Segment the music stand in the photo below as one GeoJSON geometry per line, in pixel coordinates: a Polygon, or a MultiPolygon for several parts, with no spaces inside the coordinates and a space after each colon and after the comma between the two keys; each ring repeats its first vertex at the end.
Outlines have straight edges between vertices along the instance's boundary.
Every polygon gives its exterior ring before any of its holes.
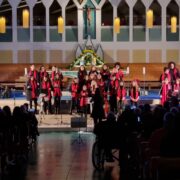
{"type": "Polygon", "coordinates": [[[78,128],[78,137],[71,143],[73,144],[77,143],[77,144],[81,145],[79,144],[84,144],[83,141],[82,137],[81,136],[81,130],[80,132],[81,128],[87,128],[87,118],[79,116],[74,116],[76,117],[72,117],[71,120],[71,128],[78,128]]]}

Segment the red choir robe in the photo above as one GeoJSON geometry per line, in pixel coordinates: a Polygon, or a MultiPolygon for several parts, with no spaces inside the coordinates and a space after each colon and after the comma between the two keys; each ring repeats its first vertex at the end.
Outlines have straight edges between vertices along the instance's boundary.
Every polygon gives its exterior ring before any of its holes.
{"type": "Polygon", "coordinates": [[[28,74],[30,76],[28,77],[33,76],[36,81],[38,82],[39,78],[38,77],[38,71],[36,70],[32,71],[31,69],[28,74]]]}
{"type": "Polygon", "coordinates": [[[173,96],[179,96],[180,88],[180,84],[176,84],[178,83],[174,84],[174,89],[173,96]]]}
{"type": "Polygon", "coordinates": [[[169,96],[169,93],[171,89],[171,87],[169,83],[167,84],[163,83],[161,93],[161,104],[164,105],[164,103],[168,100],[169,96]]]}
{"type": "Polygon", "coordinates": [[[49,101],[51,97],[51,85],[49,81],[42,81],[41,85],[42,93],[45,93],[46,95],[46,97],[49,101]]]}
{"type": "Polygon", "coordinates": [[[78,84],[73,82],[71,86],[71,94],[73,99],[77,99],[78,97],[78,84]]]}
{"type": "Polygon", "coordinates": [[[166,74],[167,73],[163,73],[161,76],[161,81],[164,81],[167,77],[168,79],[168,80],[170,83],[171,79],[170,73],[166,74]]]}
{"type": "Polygon", "coordinates": [[[97,86],[99,87],[101,95],[103,95],[104,91],[105,86],[104,88],[105,84],[104,81],[102,79],[97,81],[97,86]]]}
{"type": "Polygon", "coordinates": [[[37,82],[36,80],[30,80],[27,85],[27,89],[29,92],[27,95],[29,100],[34,99],[36,99],[38,95],[37,92],[38,89],[37,82]]]}
{"type": "Polygon", "coordinates": [[[54,80],[53,83],[53,96],[56,97],[61,97],[62,96],[61,89],[61,84],[60,80],[54,80]]]}
{"type": "Polygon", "coordinates": [[[87,105],[88,101],[88,92],[83,90],[82,90],[80,94],[80,107],[83,107],[87,105]]]}
{"type": "Polygon", "coordinates": [[[136,102],[132,99],[138,99],[139,97],[139,92],[136,88],[136,92],[134,94],[134,88],[131,88],[130,93],[130,99],[134,102],[136,102]],[[134,97],[134,95],[135,95],[135,96],[134,97]]]}
{"type": "Polygon", "coordinates": [[[126,90],[123,86],[121,90],[120,86],[117,90],[117,100],[124,100],[126,96],[126,90]]]}

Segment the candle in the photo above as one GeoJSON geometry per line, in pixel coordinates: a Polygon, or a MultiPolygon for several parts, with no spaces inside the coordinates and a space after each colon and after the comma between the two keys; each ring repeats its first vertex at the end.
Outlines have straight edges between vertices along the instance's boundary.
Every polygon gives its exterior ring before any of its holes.
{"type": "Polygon", "coordinates": [[[146,73],[146,69],[147,68],[143,67],[143,75],[147,74],[146,73]]]}
{"type": "Polygon", "coordinates": [[[126,72],[128,75],[130,72],[130,70],[128,65],[126,72]]]}
{"type": "Polygon", "coordinates": [[[27,68],[24,68],[24,74],[27,75],[27,68]]]}

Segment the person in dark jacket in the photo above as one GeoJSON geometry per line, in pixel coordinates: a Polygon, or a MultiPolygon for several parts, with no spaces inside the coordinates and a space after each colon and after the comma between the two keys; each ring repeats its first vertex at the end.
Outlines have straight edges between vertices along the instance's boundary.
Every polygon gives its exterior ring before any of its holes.
{"type": "Polygon", "coordinates": [[[100,93],[100,89],[98,88],[96,88],[95,95],[94,95],[92,100],[94,103],[92,113],[92,115],[91,115],[94,121],[94,126],[96,126],[96,124],[102,120],[105,116],[104,110],[103,107],[104,104],[103,99],[100,93]]]}

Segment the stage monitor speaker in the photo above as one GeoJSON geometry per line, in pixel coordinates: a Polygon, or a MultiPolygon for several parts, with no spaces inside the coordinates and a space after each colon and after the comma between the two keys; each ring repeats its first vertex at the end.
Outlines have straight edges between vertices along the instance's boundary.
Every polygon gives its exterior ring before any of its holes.
{"type": "Polygon", "coordinates": [[[71,120],[71,128],[86,128],[87,126],[87,118],[78,116],[79,117],[72,117],[71,120]]]}
{"type": "Polygon", "coordinates": [[[71,110],[71,106],[72,102],[71,100],[61,100],[60,107],[60,112],[63,114],[69,114],[71,110]]]}

